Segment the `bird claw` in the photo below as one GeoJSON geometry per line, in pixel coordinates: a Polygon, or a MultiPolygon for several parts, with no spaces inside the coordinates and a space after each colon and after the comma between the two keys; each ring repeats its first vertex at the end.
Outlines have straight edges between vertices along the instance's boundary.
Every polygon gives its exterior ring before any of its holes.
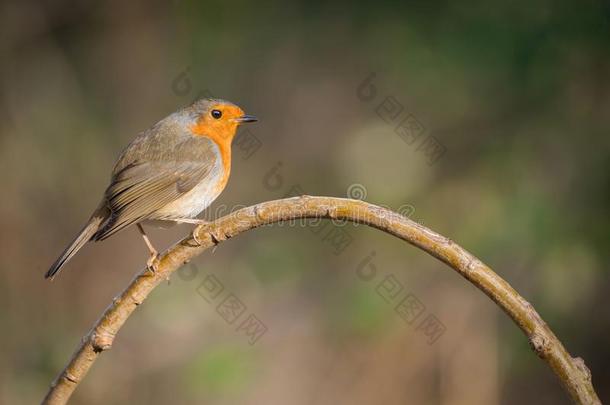
{"type": "MultiPolygon", "coordinates": [[[[193,239],[197,245],[198,246],[202,246],[203,244],[201,240],[199,239],[197,229],[201,226],[207,227],[212,224],[212,222],[203,220],[199,220],[198,224],[200,224],[198,226],[193,229],[192,236],[193,239]]],[[[214,244],[217,244],[218,242],[216,238],[213,233],[210,232],[211,237],[214,244]]]]}
{"type": "MultiPolygon", "coordinates": [[[[215,252],[219,242],[218,238],[212,233],[210,233],[210,236],[212,240],[213,244],[212,250],[212,254],[215,252]]],[[[192,233],[192,237],[197,246],[202,246],[202,242],[201,241],[198,237],[196,232],[195,231],[192,233]]]]}
{"type": "Polygon", "coordinates": [[[155,275],[158,269],[158,260],[159,256],[158,252],[151,252],[151,254],[147,261],[147,269],[149,273],[153,276],[155,275]]]}
{"type": "Polygon", "coordinates": [[[202,243],[197,234],[196,229],[197,229],[196,227],[192,234],[193,239],[197,245],[198,246],[202,246],[202,243]]]}

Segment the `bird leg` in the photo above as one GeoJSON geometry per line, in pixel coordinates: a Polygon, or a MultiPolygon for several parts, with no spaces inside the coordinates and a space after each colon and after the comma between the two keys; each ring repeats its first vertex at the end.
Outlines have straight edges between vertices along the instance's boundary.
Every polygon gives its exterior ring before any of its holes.
{"type": "Polygon", "coordinates": [[[147,267],[150,272],[154,274],[157,268],[157,264],[156,262],[159,256],[158,252],[154,247],[145,232],[141,224],[138,222],[137,226],[150,252],[149,260],[148,258],[147,263],[147,267]]]}

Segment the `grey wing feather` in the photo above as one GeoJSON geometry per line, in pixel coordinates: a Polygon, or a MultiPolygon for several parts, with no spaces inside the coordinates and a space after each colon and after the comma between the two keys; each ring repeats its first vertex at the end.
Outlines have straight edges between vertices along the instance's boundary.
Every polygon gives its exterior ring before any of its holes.
{"type": "Polygon", "coordinates": [[[163,160],[155,159],[156,156],[145,156],[147,149],[140,153],[130,152],[135,161],[125,165],[113,175],[111,184],[106,191],[106,201],[111,214],[107,222],[94,236],[94,240],[102,240],[130,225],[145,219],[158,210],[181,197],[206,178],[212,170],[215,157],[211,141],[207,139],[197,139],[192,137],[172,149],[171,156],[163,156],[163,160]]]}

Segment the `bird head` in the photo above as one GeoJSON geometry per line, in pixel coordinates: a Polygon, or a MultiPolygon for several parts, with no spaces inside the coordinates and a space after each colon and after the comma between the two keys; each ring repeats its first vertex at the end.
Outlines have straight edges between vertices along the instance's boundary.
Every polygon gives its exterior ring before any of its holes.
{"type": "Polygon", "coordinates": [[[258,121],[258,119],[252,115],[248,115],[238,106],[228,101],[217,99],[200,99],[193,104],[191,113],[195,115],[195,124],[190,128],[194,135],[209,137],[217,142],[230,143],[234,137],[239,126],[245,123],[258,121]]]}

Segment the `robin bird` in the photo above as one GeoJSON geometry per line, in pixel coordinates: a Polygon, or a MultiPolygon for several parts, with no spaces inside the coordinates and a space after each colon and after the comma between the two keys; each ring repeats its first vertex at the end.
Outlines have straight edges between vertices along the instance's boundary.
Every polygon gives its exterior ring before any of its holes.
{"type": "Polygon", "coordinates": [[[158,254],[143,229],[142,222],[149,220],[171,221],[177,223],[201,224],[207,222],[196,217],[216,199],[226,186],[231,170],[231,143],[240,124],[257,121],[255,116],[246,115],[242,109],[230,102],[218,99],[201,99],[170,115],[136,137],[123,151],[114,167],[110,182],[99,205],[78,235],[63,252],[47,272],[45,278],[53,278],[70,259],[89,241],[100,241],[133,224],[137,226],[150,252],[148,267],[154,270],[154,264],[158,254]]]}

